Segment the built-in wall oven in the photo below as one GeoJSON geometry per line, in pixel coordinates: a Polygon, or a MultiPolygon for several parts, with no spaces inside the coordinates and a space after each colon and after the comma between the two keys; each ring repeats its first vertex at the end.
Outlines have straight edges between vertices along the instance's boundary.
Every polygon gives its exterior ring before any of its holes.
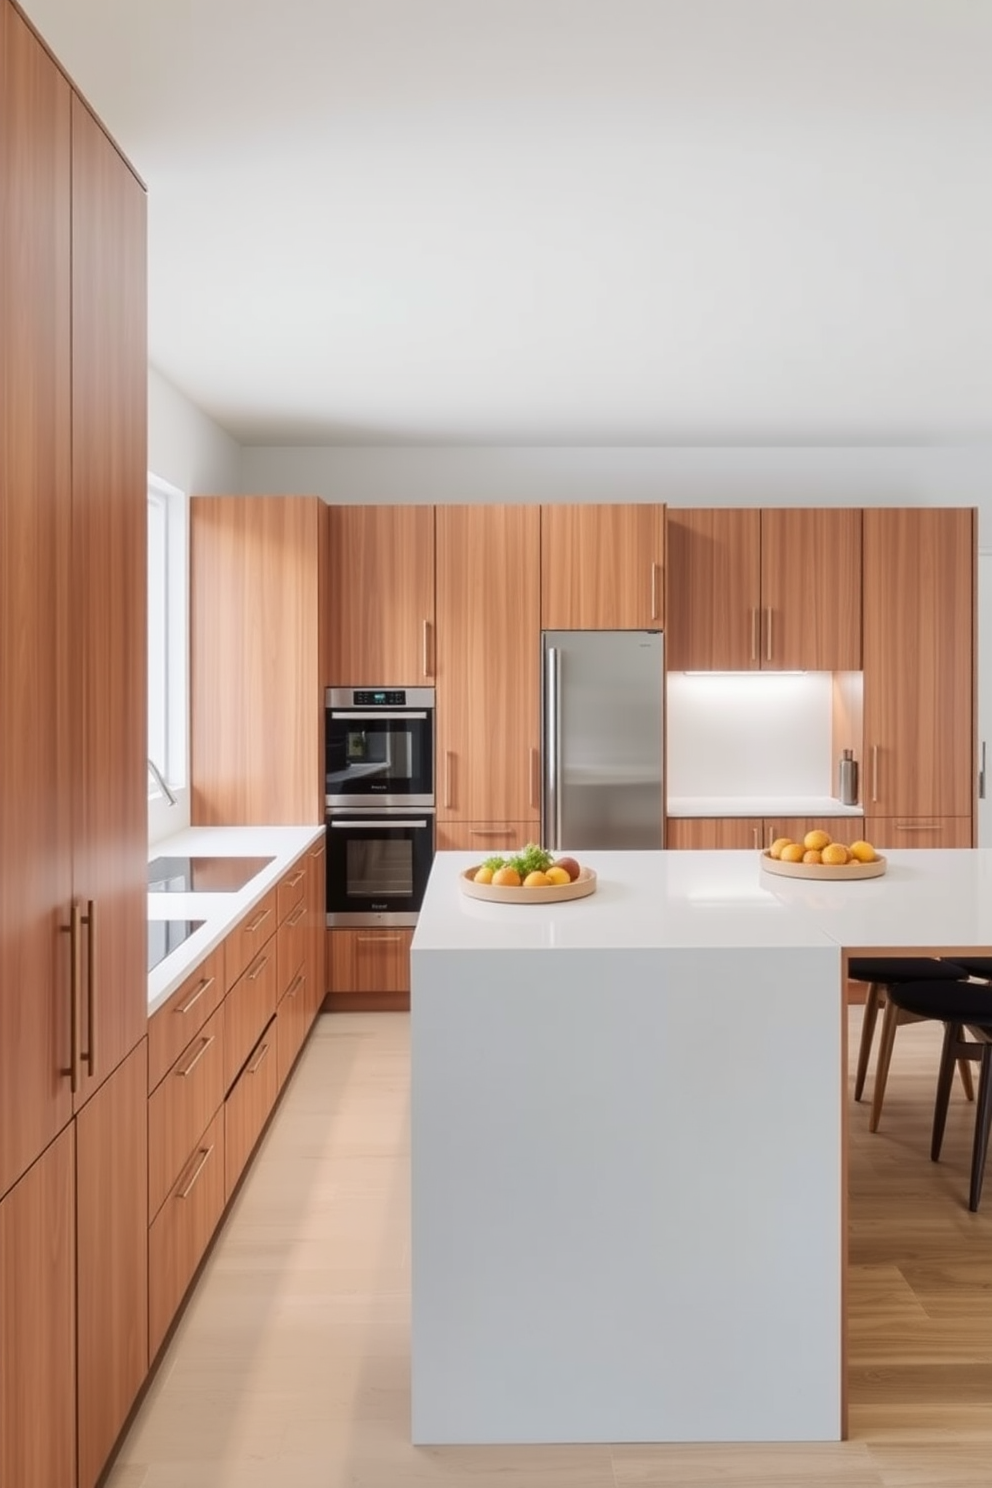
{"type": "Polygon", "coordinates": [[[430,688],[330,688],[325,695],[327,925],[332,928],[374,925],[410,926],[416,923],[434,853],[434,690],[430,688]]]}

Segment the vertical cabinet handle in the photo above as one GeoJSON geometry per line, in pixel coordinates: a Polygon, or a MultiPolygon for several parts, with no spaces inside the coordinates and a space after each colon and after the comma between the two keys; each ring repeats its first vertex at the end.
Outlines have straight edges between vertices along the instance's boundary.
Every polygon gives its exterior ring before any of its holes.
{"type": "Polygon", "coordinates": [[[650,616],[652,620],[657,619],[659,614],[659,605],[658,601],[659,589],[659,573],[660,565],[656,562],[652,562],[650,566],[650,583],[651,605],[650,616]]]}
{"type": "Polygon", "coordinates": [[[540,804],[539,793],[539,750],[532,746],[529,752],[530,768],[530,780],[529,803],[532,808],[539,808],[540,804]]]}
{"type": "Polygon", "coordinates": [[[981,740],[981,760],[978,784],[978,795],[979,799],[985,799],[986,793],[986,740],[981,740]]]}
{"type": "Polygon", "coordinates": [[[759,836],[759,828],[755,825],[752,829],[753,833],[753,844],[755,849],[758,849],[760,845],[759,836]]]}
{"type": "Polygon", "coordinates": [[[87,900],[87,914],[82,917],[82,922],[88,928],[87,947],[87,1048],[82,1057],[85,1061],[89,1075],[94,1077],[96,1065],[96,927],[95,904],[94,900],[87,900]]]}
{"type": "Polygon", "coordinates": [[[757,663],[758,659],[758,621],[759,613],[758,608],[754,607],[750,609],[751,625],[751,661],[757,663]]]}
{"type": "Polygon", "coordinates": [[[773,618],[773,610],[771,606],[767,606],[767,617],[766,644],[766,660],[771,661],[773,656],[772,632],[773,618]]]}
{"type": "Polygon", "coordinates": [[[452,793],[452,751],[445,751],[445,776],[444,799],[444,806],[450,808],[452,805],[451,795],[452,793]]]}
{"type": "Polygon", "coordinates": [[[429,678],[434,674],[431,662],[431,622],[426,618],[423,622],[423,649],[422,664],[424,677],[429,678]]]}
{"type": "Polygon", "coordinates": [[[79,1084],[79,1015],[81,918],[79,906],[73,902],[70,911],[70,923],[59,928],[70,936],[70,1063],[68,1068],[61,1069],[60,1074],[69,1076],[71,1093],[76,1094],[79,1084]]]}
{"type": "Polygon", "coordinates": [[[876,743],[871,747],[872,770],[872,799],[873,803],[878,802],[878,747],[876,743]]]}

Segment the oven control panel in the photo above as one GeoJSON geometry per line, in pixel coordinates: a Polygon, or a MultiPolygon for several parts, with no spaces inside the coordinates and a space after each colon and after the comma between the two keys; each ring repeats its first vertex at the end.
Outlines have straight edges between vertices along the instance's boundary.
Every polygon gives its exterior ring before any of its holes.
{"type": "Polygon", "coordinates": [[[393,707],[406,705],[406,689],[398,690],[354,690],[353,697],[355,706],[380,706],[393,707]]]}

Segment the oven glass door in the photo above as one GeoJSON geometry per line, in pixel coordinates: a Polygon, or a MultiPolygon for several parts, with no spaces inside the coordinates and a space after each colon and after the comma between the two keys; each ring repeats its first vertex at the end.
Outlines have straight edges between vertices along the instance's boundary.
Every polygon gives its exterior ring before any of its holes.
{"type": "Polygon", "coordinates": [[[360,806],[366,803],[382,806],[433,805],[433,716],[430,709],[395,711],[329,708],[325,711],[326,805],[360,806]]]}
{"type": "Polygon", "coordinates": [[[434,813],[412,811],[399,813],[349,813],[327,815],[327,924],[331,927],[356,926],[372,924],[408,926],[416,924],[434,854],[434,813]]]}

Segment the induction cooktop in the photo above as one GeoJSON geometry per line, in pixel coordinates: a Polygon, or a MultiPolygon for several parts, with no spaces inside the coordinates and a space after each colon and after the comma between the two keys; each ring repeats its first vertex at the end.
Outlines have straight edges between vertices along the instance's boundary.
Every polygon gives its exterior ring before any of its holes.
{"type": "Polygon", "coordinates": [[[199,920],[148,920],[148,949],[147,968],[149,972],[206,922],[199,920]]]}
{"type": "Polygon", "coordinates": [[[200,892],[237,892],[265,867],[273,861],[272,857],[237,857],[163,856],[152,860],[148,866],[148,892],[170,892],[177,893],[200,892]]]}

